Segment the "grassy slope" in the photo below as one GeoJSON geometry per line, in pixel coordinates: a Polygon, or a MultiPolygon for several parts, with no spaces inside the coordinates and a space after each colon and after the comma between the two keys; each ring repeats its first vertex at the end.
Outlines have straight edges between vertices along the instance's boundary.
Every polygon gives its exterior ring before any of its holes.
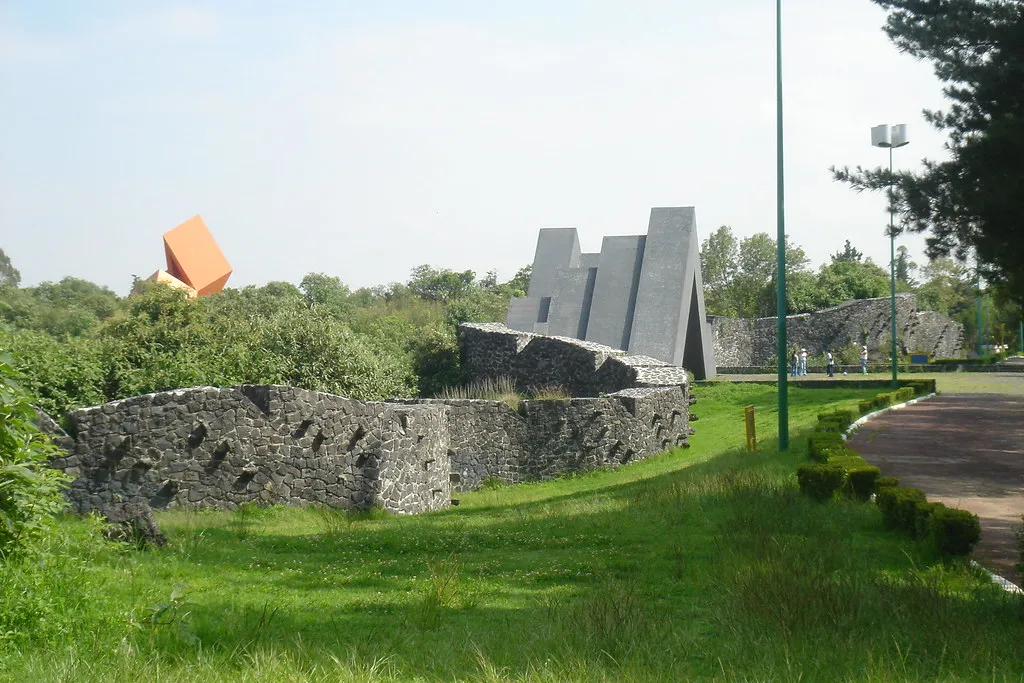
{"type": "MultiPolygon", "coordinates": [[[[466,495],[457,509],[413,518],[354,517],[314,510],[275,510],[228,514],[168,513],[160,519],[173,538],[173,549],[118,557],[102,552],[82,569],[91,601],[65,607],[80,613],[70,634],[57,634],[47,649],[12,639],[4,670],[17,679],[266,680],[680,680],[693,678],[838,680],[855,679],[1018,678],[1023,668],[1021,608],[968,568],[930,564],[911,543],[882,530],[878,512],[864,505],[815,506],[797,495],[793,474],[799,456],[743,453],[742,406],[758,405],[759,429],[769,434],[774,426],[772,387],[721,384],[701,390],[694,446],[618,470],[466,495]]],[[[808,426],[823,404],[853,404],[872,390],[792,390],[793,429],[808,426]]]]}

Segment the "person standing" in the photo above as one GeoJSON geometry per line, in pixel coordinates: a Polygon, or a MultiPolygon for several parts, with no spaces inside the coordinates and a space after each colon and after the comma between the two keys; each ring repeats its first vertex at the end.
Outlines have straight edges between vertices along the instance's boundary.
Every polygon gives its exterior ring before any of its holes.
{"type": "Polygon", "coordinates": [[[791,361],[791,377],[796,377],[798,372],[799,364],[799,354],[798,350],[794,349],[793,355],[791,361]]]}
{"type": "Polygon", "coordinates": [[[807,352],[806,348],[802,348],[800,352],[800,375],[807,375],[807,352]]]}
{"type": "Polygon", "coordinates": [[[834,377],[835,367],[835,362],[833,354],[829,350],[826,353],[826,360],[827,374],[830,378],[834,377]]]}
{"type": "Polygon", "coordinates": [[[862,345],[860,356],[861,366],[861,374],[867,374],[868,352],[866,345],[862,345]]]}

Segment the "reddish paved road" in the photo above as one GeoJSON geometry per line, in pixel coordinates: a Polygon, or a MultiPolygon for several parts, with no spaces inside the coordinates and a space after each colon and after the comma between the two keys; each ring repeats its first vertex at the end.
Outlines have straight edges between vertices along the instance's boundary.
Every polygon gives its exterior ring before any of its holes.
{"type": "Polygon", "coordinates": [[[1019,559],[1014,533],[1021,525],[1024,512],[1024,397],[995,394],[942,395],[890,412],[871,420],[857,430],[850,442],[851,447],[882,470],[883,475],[898,477],[903,485],[920,489],[932,500],[974,512],[981,519],[982,537],[973,554],[977,560],[997,573],[1019,584],[1021,576],[1015,574],[1014,565],[1019,559]]]}

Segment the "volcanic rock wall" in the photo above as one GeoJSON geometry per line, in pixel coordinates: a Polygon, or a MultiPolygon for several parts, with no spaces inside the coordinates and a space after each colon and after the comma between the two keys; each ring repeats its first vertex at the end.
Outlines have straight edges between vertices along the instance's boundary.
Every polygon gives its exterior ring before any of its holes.
{"type": "MultiPolygon", "coordinates": [[[[889,356],[891,316],[891,299],[887,297],[852,301],[820,311],[786,317],[789,347],[804,347],[813,356],[819,356],[827,350],[835,351],[852,343],[867,345],[872,359],[889,356]]],[[[758,366],[773,364],[777,353],[777,318],[738,319],[715,316],[710,318],[715,355],[719,367],[758,366]]],[[[916,297],[912,294],[898,294],[896,298],[897,314],[897,338],[907,350],[927,352],[934,357],[956,357],[961,353],[963,345],[962,329],[960,325],[936,312],[916,310],[916,297]]]]}

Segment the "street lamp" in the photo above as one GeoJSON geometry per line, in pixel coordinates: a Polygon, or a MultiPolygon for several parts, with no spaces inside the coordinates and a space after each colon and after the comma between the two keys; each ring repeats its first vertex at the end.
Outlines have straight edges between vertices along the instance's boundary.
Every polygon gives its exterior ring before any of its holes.
{"type": "Polygon", "coordinates": [[[781,453],[789,450],[788,402],[788,376],[786,370],[788,360],[786,318],[786,278],[785,263],[786,241],[785,237],[784,182],[783,107],[782,74],[782,1],[776,0],[776,67],[777,121],[777,275],[776,279],[777,313],[778,411],[778,448],[781,453]]]}
{"type": "Polygon", "coordinates": [[[894,203],[892,195],[893,179],[893,161],[892,150],[909,144],[906,124],[890,125],[883,124],[872,128],[871,133],[872,146],[889,148],[890,191],[889,195],[890,222],[889,226],[891,253],[890,266],[891,294],[892,384],[893,388],[898,387],[897,368],[898,359],[897,350],[897,331],[895,269],[895,252],[894,203]]]}

